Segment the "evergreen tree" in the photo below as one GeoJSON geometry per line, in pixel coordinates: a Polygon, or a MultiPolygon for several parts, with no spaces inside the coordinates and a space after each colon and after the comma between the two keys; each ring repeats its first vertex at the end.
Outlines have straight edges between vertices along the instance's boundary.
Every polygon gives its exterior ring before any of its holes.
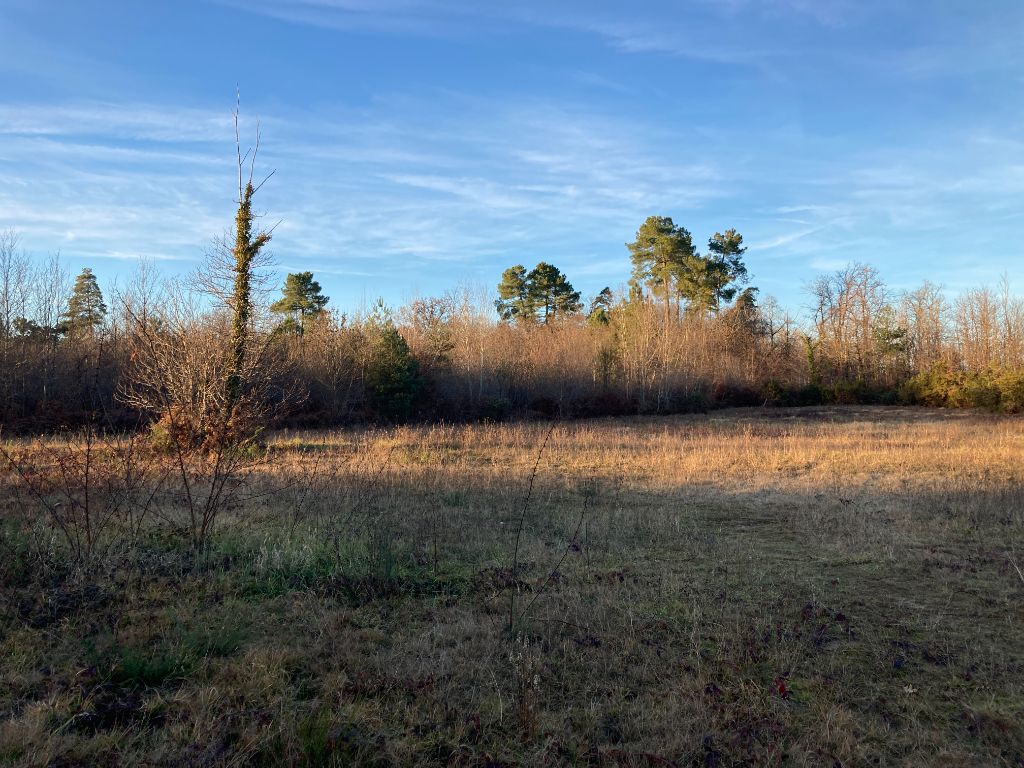
{"type": "Polygon", "coordinates": [[[765,325],[762,319],[757,303],[757,296],[759,289],[755,287],[747,287],[737,294],[733,305],[725,311],[737,320],[739,324],[755,335],[765,334],[765,325]]]}
{"type": "Polygon", "coordinates": [[[330,298],[322,294],[320,284],[313,279],[313,272],[288,273],[282,293],[282,298],[270,306],[271,311],[287,315],[285,326],[301,335],[304,331],[306,318],[320,315],[330,298]]]}
{"type": "Polygon", "coordinates": [[[541,313],[541,318],[545,324],[552,318],[560,314],[571,314],[581,311],[580,292],[575,291],[562,272],[556,267],[541,261],[527,276],[527,290],[536,311],[541,313]]]}
{"type": "Polygon", "coordinates": [[[683,227],[676,226],[670,217],[649,216],[637,231],[635,242],[626,244],[630,251],[633,265],[632,285],[646,285],[654,294],[660,294],[665,306],[666,319],[670,317],[671,306],[674,302],[685,269],[693,270],[696,251],[693,245],[691,233],[683,227]]]}
{"type": "MultiPolygon", "coordinates": [[[[370,358],[366,373],[367,393],[374,411],[379,415],[392,420],[407,420],[411,415],[417,398],[423,387],[418,365],[406,342],[390,319],[386,319],[377,329],[376,337],[373,341],[370,358]]],[[[371,327],[376,324],[371,318],[371,327]]]]}
{"type": "Polygon", "coordinates": [[[554,316],[577,313],[582,308],[579,292],[575,291],[563,273],[554,266],[541,261],[529,274],[521,264],[505,270],[498,288],[499,298],[495,307],[503,320],[517,320],[532,321],[540,319],[547,324],[554,316]]]}
{"type": "Polygon", "coordinates": [[[536,313],[536,306],[529,290],[525,267],[521,265],[516,265],[505,270],[502,275],[502,279],[498,286],[498,292],[499,298],[495,303],[498,314],[505,321],[520,319],[532,319],[536,313]]]}
{"type": "Polygon", "coordinates": [[[729,229],[724,233],[715,233],[708,241],[709,252],[707,258],[709,266],[707,284],[712,304],[710,308],[717,311],[722,302],[730,301],[737,293],[736,285],[747,282],[747,270],[742,260],[742,255],[748,250],[743,245],[743,237],[734,229],[729,229]]]}
{"type": "Polygon", "coordinates": [[[607,325],[610,321],[610,312],[613,299],[613,295],[610,287],[605,287],[591,300],[588,315],[588,322],[592,325],[607,325]]]}
{"type": "Polygon", "coordinates": [[[671,305],[683,301],[690,312],[717,312],[723,303],[733,300],[737,293],[737,285],[747,282],[747,271],[742,259],[745,249],[742,236],[733,228],[724,233],[717,233],[709,239],[708,255],[699,254],[692,242],[692,236],[686,229],[675,225],[671,218],[652,216],[647,219],[638,231],[635,242],[626,245],[630,249],[633,265],[633,274],[630,284],[635,288],[645,285],[654,295],[659,295],[665,304],[666,319],[670,317],[671,305]]]}
{"type": "Polygon", "coordinates": [[[84,268],[75,281],[63,319],[63,329],[70,337],[77,338],[92,336],[102,325],[108,312],[97,280],[90,268],[84,268]]]}
{"type": "Polygon", "coordinates": [[[13,320],[12,328],[15,338],[25,339],[54,344],[67,329],[62,325],[50,326],[40,324],[33,320],[22,317],[18,317],[13,320]]]}

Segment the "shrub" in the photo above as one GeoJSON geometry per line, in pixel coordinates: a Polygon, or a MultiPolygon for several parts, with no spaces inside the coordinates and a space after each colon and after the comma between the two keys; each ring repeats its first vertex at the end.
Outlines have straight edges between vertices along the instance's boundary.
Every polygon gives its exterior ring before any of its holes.
{"type": "Polygon", "coordinates": [[[824,404],[826,400],[826,394],[822,388],[818,383],[810,383],[790,393],[788,404],[798,406],[815,406],[824,404]]]}
{"type": "Polygon", "coordinates": [[[967,376],[963,386],[963,395],[967,406],[983,408],[990,410],[999,410],[1001,398],[1001,390],[990,373],[974,373],[967,376]]]}
{"type": "Polygon", "coordinates": [[[773,379],[768,381],[762,386],[761,395],[763,401],[765,405],[778,406],[787,400],[787,394],[783,386],[776,380],[773,379]]]}
{"type": "Polygon", "coordinates": [[[904,400],[910,403],[935,407],[953,406],[960,396],[958,376],[943,363],[915,375],[903,384],[901,391],[904,400]]]}
{"type": "Polygon", "coordinates": [[[870,399],[865,382],[859,378],[855,380],[840,380],[831,386],[829,400],[836,404],[858,404],[863,403],[870,399]]]}
{"type": "Polygon", "coordinates": [[[1024,370],[1005,370],[998,376],[996,383],[999,389],[1001,406],[1002,410],[1011,413],[1018,413],[1024,411],[1024,370]]]}

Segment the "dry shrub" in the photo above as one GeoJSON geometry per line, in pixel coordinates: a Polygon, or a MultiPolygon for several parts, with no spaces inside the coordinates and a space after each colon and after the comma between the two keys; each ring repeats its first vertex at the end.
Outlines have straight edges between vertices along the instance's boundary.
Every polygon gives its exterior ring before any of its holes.
{"type": "Polygon", "coordinates": [[[55,440],[34,440],[0,447],[0,454],[16,479],[16,484],[35,504],[22,506],[30,525],[34,516],[28,511],[36,507],[44,512],[48,528],[59,533],[74,564],[79,567],[92,568],[114,551],[134,544],[154,510],[158,494],[163,491],[168,472],[166,464],[135,434],[124,435],[104,433],[91,426],[78,433],[72,433],[55,440]]]}

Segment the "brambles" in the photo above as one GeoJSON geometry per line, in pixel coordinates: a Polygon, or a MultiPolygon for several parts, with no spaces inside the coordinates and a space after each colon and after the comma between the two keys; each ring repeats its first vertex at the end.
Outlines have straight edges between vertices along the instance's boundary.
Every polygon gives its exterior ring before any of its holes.
{"type": "MultiPolygon", "coordinates": [[[[25,507],[41,509],[49,527],[61,536],[67,552],[76,567],[94,571],[103,559],[118,554],[118,550],[133,546],[153,512],[156,496],[163,491],[167,470],[138,435],[104,434],[91,425],[84,430],[54,439],[42,439],[0,446],[0,455],[24,497],[25,507]]],[[[32,520],[25,511],[22,520],[32,520]]]]}

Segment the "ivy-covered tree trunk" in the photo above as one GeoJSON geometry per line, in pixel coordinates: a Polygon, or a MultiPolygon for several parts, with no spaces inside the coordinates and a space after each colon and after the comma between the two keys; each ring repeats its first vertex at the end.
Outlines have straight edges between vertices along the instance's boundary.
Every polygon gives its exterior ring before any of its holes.
{"type": "Polygon", "coordinates": [[[252,199],[255,191],[250,180],[241,191],[239,207],[236,217],[236,241],[233,249],[234,263],[234,281],[232,297],[233,310],[230,366],[227,379],[227,415],[230,419],[242,393],[242,382],[246,361],[246,352],[252,312],[252,268],[255,257],[271,238],[269,232],[261,232],[254,237],[252,232],[253,226],[252,199]]]}

